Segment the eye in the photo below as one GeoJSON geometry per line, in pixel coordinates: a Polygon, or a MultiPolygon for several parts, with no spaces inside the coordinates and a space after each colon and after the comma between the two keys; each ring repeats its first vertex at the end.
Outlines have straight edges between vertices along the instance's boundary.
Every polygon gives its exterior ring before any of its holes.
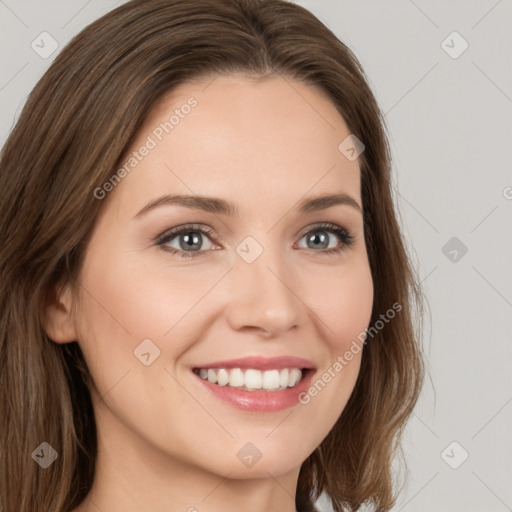
{"type": "Polygon", "coordinates": [[[345,229],[335,224],[327,223],[322,223],[307,231],[306,233],[301,239],[306,239],[306,248],[311,249],[321,249],[320,253],[327,255],[339,253],[352,245],[355,241],[353,236],[345,229]],[[333,239],[332,235],[335,235],[341,241],[332,243],[333,239]]]}
{"type": "Polygon", "coordinates": [[[182,257],[194,257],[200,255],[203,250],[211,249],[211,240],[210,236],[213,235],[213,229],[203,226],[188,225],[176,227],[170,230],[165,233],[159,238],[158,243],[164,250],[182,257]],[[204,243],[204,238],[208,238],[209,243],[204,243]],[[170,245],[172,242],[175,246],[170,245]]]}
{"type": "MultiPolygon", "coordinates": [[[[214,233],[212,229],[206,226],[190,224],[190,225],[179,226],[167,231],[158,238],[157,245],[161,246],[163,250],[184,258],[191,257],[196,257],[209,250],[215,250],[211,238],[214,233]],[[205,238],[209,241],[205,243],[205,238]]],[[[354,243],[354,237],[345,229],[335,224],[327,223],[322,223],[309,230],[299,240],[306,239],[306,248],[311,249],[323,255],[333,255],[339,253],[347,248],[354,243]],[[334,241],[336,236],[339,240],[338,242],[334,241]]]]}

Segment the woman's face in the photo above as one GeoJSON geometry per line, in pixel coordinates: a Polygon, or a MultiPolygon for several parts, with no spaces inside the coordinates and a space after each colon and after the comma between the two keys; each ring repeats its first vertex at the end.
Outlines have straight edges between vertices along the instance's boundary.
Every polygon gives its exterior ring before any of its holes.
{"type": "Polygon", "coordinates": [[[229,75],[208,82],[183,84],[166,97],[146,120],[123,163],[126,170],[95,194],[105,202],[87,248],[80,279],[80,300],[73,326],[95,384],[92,391],[101,448],[114,458],[147,456],[174,467],[187,463],[198,469],[233,478],[258,478],[298,472],[301,464],[328,434],[341,413],[355,385],[362,352],[357,353],[336,372],[335,365],[369,324],[372,307],[373,284],[364,240],[359,161],[347,158],[338,147],[351,133],[332,103],[312,86],[279,77],[257,82],[242,75],[229,75]],[[235,390],[241,382],[257,388],[260,375],[265,386],[288,385],[285,370],[308,368],[302,383],[285,391],[235,390]],[[172,202],[164,196],[203,196],[213,200],[172,202]],[[304,204],[323,195],[343,195],[343,201],[304,204]],[[319,386],[315,397],[303,393],[325,373],[330,374],[319,386]],[[215,375],[224,384],[227,376],[234,379],[224,386],[207,380],[215,375]],[[168,233],[176,227],[186,228],[182,234],[168,233]],[[230,360],[255,357],[242,363],[230,360]],[[227,371],[205,371],[220,366],[227,371]]]}

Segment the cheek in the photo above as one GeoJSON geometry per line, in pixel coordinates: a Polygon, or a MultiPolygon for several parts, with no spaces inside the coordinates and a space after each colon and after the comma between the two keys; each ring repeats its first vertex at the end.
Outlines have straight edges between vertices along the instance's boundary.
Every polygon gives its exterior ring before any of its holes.
{"type": "Polygon", "coordinates": [[[324,279],[317,287],[316,298],[316,311],[326,325],[325,336],[330,348],[332,356],[337,355],[347,350],[353,340],[357,340],[359,335],[367,328],[370,320],[373,304],[373,281],[368,263],[363,258],[360,263],[346,267],[342,267],[332,272],[328,279],[324,279]]]}
{"type": "Polygon", "coordinates": [[[107,258],[97,257],[87,262],[82,277],[84,304],[80,314],[95,333],[109,343],[112,349],[120,343],[133,350],[142,340],[148,338],[161,341],[170,339],[181,325],[191,322],[191,316],[197,316],[202,298],[222,276],[226,269],[211,268],[207,271],[202,271],[198,268],[176,267],[171,269],[151,259],[151,265],[141,259],[127,257],[123,259],[121,254],[115,265],[110,263],[107,258]]]}
{"type": "Polygon", "coordinates": [[[328,350],[322,367],[315,376],[307,392],[301,399],[301,403],[309,417],[322,418],[322,428],[312,433],[315,437],[312,442],[320,443],[334,425],[341,414],[354,388],[359,372],[363,349],[364,334],[369,324],[373,305],[373,281],[368,263],[361,263],[361,265],[351,267],[350,271],[343,269],[332,273],[330,282],[323,282],[323,287],[317,289],[317,313],[325,327],[323,331],[328,350]],[[335,282],[336,286],[331,285],[335,282]]]}

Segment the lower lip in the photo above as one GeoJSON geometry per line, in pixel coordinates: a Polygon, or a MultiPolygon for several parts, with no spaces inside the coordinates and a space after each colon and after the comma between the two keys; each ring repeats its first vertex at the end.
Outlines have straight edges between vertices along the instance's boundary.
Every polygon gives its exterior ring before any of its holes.
{"type": "Polygon", "coordinates": [[[283,410],[287,408],[295,406],[299,403],[299,395],[308,389],[314,373],[314,370],[307,370],[300,382],[295,386],[282,391],[268,391],[262,390],[248,391],[226,386],[222,386],[209,382],[192,371],[193,375],[198,378],[207,389],[217,397],[229,404],[239,409],[254,412],[273,412],[283,410]]]}

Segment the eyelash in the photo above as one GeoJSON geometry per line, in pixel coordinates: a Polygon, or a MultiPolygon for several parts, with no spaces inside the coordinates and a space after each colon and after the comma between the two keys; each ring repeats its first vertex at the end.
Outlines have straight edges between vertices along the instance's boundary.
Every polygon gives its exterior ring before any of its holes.
{"type": "MultiPolygon", "coordinates": [[[[157,245],[161,246],[163,250],[172,254],[177,255],[183,258],[197,257],[208,251],[207,250],[191,251],[184,251],[163,245],[180,235],[186,233],[195,233],[197,232],[212,238],[214,231],[209,227],[191,224],[174,228],[164,233],[157,238],[157,245]]],[[[355,241],[353,235],[345,229],[335,224],[329,223],[320,223],[303,234],[300,239],[304,238],[305,236],[318,231],[325,231],[336,235],[341,239],[341,244],[337,247],[319,251],[312,250],[326,256],[330,256],[338,254],[350,247],[355,241]]]]}

